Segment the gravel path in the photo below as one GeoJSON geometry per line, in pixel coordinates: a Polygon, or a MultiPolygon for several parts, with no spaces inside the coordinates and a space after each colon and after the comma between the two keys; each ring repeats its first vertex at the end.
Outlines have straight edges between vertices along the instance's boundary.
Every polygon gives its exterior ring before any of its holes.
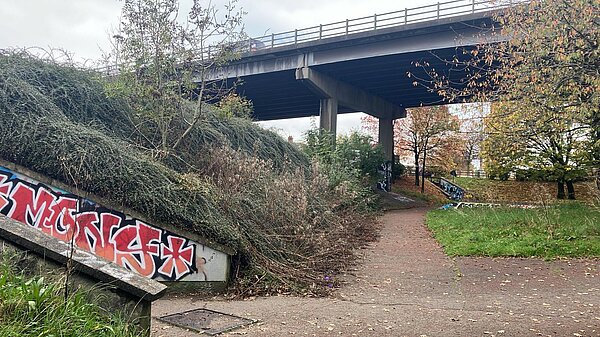
{"type": "MultiPolygon", "coordinates": [[[[569,259],[553,261],[513,258],[449,258],[424,225],[425,208],[415,208],[388,212],[382,219],[383,225],[381,239],[366,249],[364,262],[356,269],[344,277],[346,284],[329,298],[302,298],[287,296],[265,297],[239,301],[173,296],[154,302],[153,313],[154,317],[197,308],[205,308],[260,320],[260,323],[224,334],[222,336],[441,336],[600,336],[600,259],[569,259]]],[[[199,336],[195,333],[153,320],[153,337],[199,336]]]]}

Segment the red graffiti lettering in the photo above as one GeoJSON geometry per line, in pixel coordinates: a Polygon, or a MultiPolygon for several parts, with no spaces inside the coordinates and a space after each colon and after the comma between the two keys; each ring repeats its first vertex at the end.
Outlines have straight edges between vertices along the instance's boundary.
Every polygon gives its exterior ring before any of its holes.
{"type": "MultiPolygon", "coordinates": [[[[55,199],[54,195],[45,189],[39,189],[37,192],[31,187],[18,183],[11,193],[11,199],[15,202],[11,216],[14,219],[38,228],[40,223],[44,224],[48,222],[53,215],[53,212],[51,206],[55,199]]],[[[48,226],[42,225],[42,230],[48,226]]]]}
{"type": "Polygon", "coordinates": [[[135,219],[128,218],[124,214],[100,207],[92,202],[60,190],[57,191],[27,178],[22,180],[19,175],[13,174],[0,166],[0,213],[39,229],[44,232],[66,242],[74,241],[76,246],[145,276],[170,280],[178,280],[195,271],[195,245],[188,240],[135,219]],[[78,204],[84,205],[86,211],[78,212],[78,204]]]}
{"type": "Polygon", "coordinates": [[[137,222],[136,226],[132,225],[120,228],[115,234],[113,239],[116,249],[116,263],[138,272],[145,276],[150,276],[154,274],[156,269],[154,257],[158,255],[158,248],[162,231],[140,222],[137,222]]]}
{"type": "Polygon", "coordinates": [[[77,200],[73,198],[59,196],[55,202],[51,204],[50,208],[52,212],[52,217],[40,224],[42,231],[43,231],[63,241],[71,241],[78,230],[75,219],[75,214],[77,210],[77,200]]]}
{"type": "Polygon", "coordinates": [[[114,229],[118,228],[121,222],[121,217],[108,213],[99,214],[95,212],[85,212],[77,216],[78,232],[75,240],[77,246],[85,250],[89,251],[110,261],[115,261],[115,247],[111,240],[110,236],[114,229]]]}

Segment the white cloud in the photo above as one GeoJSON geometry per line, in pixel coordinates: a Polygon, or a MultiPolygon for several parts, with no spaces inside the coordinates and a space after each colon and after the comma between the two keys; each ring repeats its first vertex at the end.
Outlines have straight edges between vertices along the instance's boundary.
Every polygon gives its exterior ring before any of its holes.
{"type": "Polygon", "coordinates": [[[83,0],[76,1],[64,0],[47,1],[43,0],[32,1],[14,0],[4,0],[0,14],[0,39],[0,48],[12,48],[39,47],[47,49],[50,47],[64,49],[72,53],[79,59],[98,59],[101,55],[99,46],[107,47],[108,38],[107,32],[111,26],[117,24],[120,11],[121,3],[117,1],[83,0]]]}
{"type": "MultiPolygon", "coordinates": [[[[267,129],[273,130],[283,137],[287,139],[288,136],[292,136],[294,140],[298,140],[299,141],[303,139],[303,134],[315,124],[318,125],[318,117],[309,117],[305,118],[296,118],[280,120],[256,122],[261,126],[267,129]]],[[[337,126],[337,135],[345,135],[356,131],[361,132],[361,117],[366,116],[364,113],[348,113],[338,115],[337,126]]]]}
{"type": "MultiPolygon", "coordinates": [[[[114,27],[118,26],[120,10],[123,4],[123,0],[2,0],[0,15],[0,48],[23,47],[63,48],[73,53],[80,58],[99,58],[101,54],[100,47],[107,49],[109,32],[114,27]]],[[[302,28],[381,13],[401,10],[406,7],[434,3],[435,1],[429,0],[416,3],[406,0],[381,0],[377,1],[339,0],[324,1],[320,0],[240,0],[238,5],[248,13],[244,19],[247,34],[255,36],[302,28]]],[[[181,9],[190,8],[191,0],[181,0],[181,9]]],[[[219,6],[227,0],[212,1],[219,6]]]]}

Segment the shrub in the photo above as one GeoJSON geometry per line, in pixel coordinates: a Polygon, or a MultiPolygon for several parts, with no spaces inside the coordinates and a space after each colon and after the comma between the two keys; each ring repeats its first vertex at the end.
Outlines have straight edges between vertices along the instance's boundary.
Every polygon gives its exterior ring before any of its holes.
{"type": "MultiPolygon", "coordinates": [[[[147,148],[148,144],[131,123],[132,110],[117,99],[108,97],[99,82],[87,72],[38,60],[28,55],[0,54],[0,158],[21,165],[81,190],[95,194],[117,205],[121,205],[141,213],[152,220],[171,224],[237,250],[232,260],[234,281],[240,293],[288,291],[317,293],[323,291],[323,275],[341,272],[355,260],[352,249],[366,243],[375,233],[373,214],[374,197],[362,181],[362,177],[359,163],[376,161],[370,152],[365,160],[354,161],[351,156],[331,155],[329,161],[311,161],[297,148],[272,132],[261,129],[249,120],[207,112],[176,152],[162,156],[147,148]]],[[[320,155],[324,159],[333,148],[325,148],[320,155]]]]}
{"type": "Polygon", "coordinates": [[[305,133],[306,143],[302,148],[308,157],[315,159],[323,164],[332,165],[344,170],[357,170],[358,174],[371,178],[378,178],[377,170],[380,165],[386,161],[381,146],[374,146],[371,137],[357,132],[353,132],[348,135],[340,136],[334,141],[332,133],[317,128],[314,126],[305,133]]]}
{"type": "Polygon", "coordinates": [[[392,173],[393,179],[397,179],[403,176],[407,171],[406,166],[399,162],[399,161],[395,161],[392,168],[392,173]]]}
{"type": "Polygon", "coordinates": [[[220,116],[225,117],[235,117],[249,119],[251,118],[253,111],[253,105],[251,101],[234,93],[231,93],[221,99],[217,105],[217,112],[220,116]]]}

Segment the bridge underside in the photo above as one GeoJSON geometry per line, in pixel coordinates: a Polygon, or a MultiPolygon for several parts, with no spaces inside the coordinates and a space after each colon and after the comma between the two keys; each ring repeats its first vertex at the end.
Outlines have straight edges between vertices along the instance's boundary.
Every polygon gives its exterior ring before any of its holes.
{"type": "MultiPolygon", "coordinates": [[[[393,147],[393,119],[405,117],[407,108],[437,105],[448,103],[422,82],[430,77],[419,64],[428,64],[428,69],[434,69],[451,81],[454,88],[464,85],[466,74],[464,70],[450,64],[445,60],[462,59],[469,57],[464,49],[482,42],[482,31],[494,24],[487,14],[478,13],[361,33],[285,47],[261,50],[245,55],[237,62],[212,75],[214,79],[229,78],[228,83],[233,85],[234,79],[241,79],[242,83],[236,87],[238,93],[251,99],[254,105],[254,118],[260,121],[312,116],[320,116],[321,127],[335,132],[337,113],[364,112],[380,119],[380,141],[388,158],[391,159],[393,147]]],[[[499,38],[491,33],[489,38],[499,38]]]]}
{"type": "MultiPolygon", "coordinates": [[[[446,104],[439,95],[420,85],[414,86],[415,78],[407,76],[409,72],[424,79],[428,75],[413,63],[426,61],[435,68],[443,71],[458,83],[465,77],[464,72],[457,69],[449,69],[447,65],[437,58],[451,59],[459,52],[454,48],[441,50],[384,56],[367,60],[355,60],[310,67],[310,68],[343,82],[360,88],[402,108],[407,108],[446,104]]],[[[254,75],[243,78],[241,83],[237,88],[238,93],[251,99],[254,105],[255,119],[262,121],[301,117],[318,116],[320,112],[320,100],[311,89],[302,82],[297,80],[295,69],[254,75]]],[[[337,113],[365,112],[341,104],[337,113]]]]}

